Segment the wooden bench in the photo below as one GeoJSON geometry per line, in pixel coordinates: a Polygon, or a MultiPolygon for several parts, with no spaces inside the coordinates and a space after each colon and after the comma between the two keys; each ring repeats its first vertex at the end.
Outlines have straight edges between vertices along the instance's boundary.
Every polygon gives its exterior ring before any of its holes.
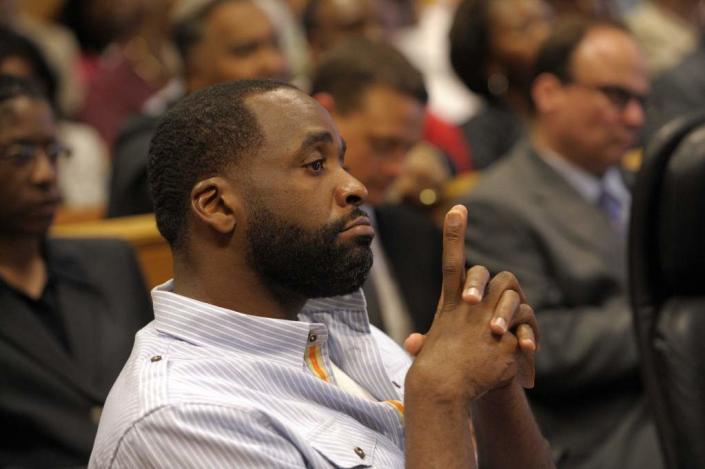
{"type": "Polygon", "coordinates": [[[172,277],[172,260],[171,253],[168,243],[162,238],[157,229],[155,219],[153,214],[107,219],[56,223],[51,230],[51,235],[55,237],[88,238],[102,237],[117,238],[127,241],[135,248],[144,277],[150,289],[172,277]]]}

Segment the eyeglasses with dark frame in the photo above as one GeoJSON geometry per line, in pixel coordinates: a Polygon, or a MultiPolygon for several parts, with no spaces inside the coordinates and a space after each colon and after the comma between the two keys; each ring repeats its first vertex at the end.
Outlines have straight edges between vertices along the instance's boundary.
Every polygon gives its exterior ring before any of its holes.
{"type": "Polygon", "coordinates": [[[71,157],[71,150],[56,140],[47,143],[27,142],[14,142],[0,148],[0,160],[8,161],[14,166],[18,168],[27,168],[34,165],[38,157],[41,149],[48,158],[51,165],[56,165],[60,159],[71,157]]]}
{"type": "Polygon", "coordinates": [[[570,82],[566,85],[578,86],[580,87],[597,91],[604,95],[610,102],[614,106],[621,111],[623,111],[631,101],[636,101],[642,109],[644,109],[648,98],[648,94],[638,93],[633,91],[619,85],[595,85],[577,82],[570,82]]]}

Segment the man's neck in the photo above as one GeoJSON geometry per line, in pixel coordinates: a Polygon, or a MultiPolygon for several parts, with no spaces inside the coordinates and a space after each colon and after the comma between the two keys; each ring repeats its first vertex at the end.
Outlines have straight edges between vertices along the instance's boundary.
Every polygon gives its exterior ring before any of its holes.
{"type": "Polygon", "coordinates": [[[281,319],[295,319],[306,302],[307,298],[263,283],[257,274],[249,269],[244,261],[242,265],[232,264],[218,270],[214,264],[209,266],[200,266],[191,259],[187,260],[175,254],[174,259],[174,293],[244,314],[281,319]]]}
{"type": "Polygon", "coordinates": [[[0,275],[5,281],[33,298],[39,298],[46,284],[48,276],[46,263],[42,256],[43,237],[29,237],[17,235],[0,235],[0,275]]]}

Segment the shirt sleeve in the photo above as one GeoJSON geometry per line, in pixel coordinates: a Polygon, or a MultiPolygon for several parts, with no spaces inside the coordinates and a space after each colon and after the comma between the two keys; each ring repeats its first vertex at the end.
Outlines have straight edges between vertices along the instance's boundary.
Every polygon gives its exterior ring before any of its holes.
{"type": "Polygon", "coordinates": [[[211,468],[220,467],[275,468],[300,468],[306,465],[302,456],[293,443],[277,432],[264,416],[236,408],[211,404],[183,404],[183,405],[163,407],[142,418],[123,437],[110,464],[111,469],[143,467],[156,468],[165,467],[211,468]]]}

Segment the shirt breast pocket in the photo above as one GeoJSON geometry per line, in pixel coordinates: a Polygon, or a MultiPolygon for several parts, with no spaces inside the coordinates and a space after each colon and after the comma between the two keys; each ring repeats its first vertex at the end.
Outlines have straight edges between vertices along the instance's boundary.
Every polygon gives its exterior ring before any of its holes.
{"type": "Polygon", "coordinates": [[[353,421],[349,422],[343,422],[338,419],[333,419],[320,426],[309,438],[311,446],[335,468],[374,468],[375,451],[377,446],[377,436],[375,432],[353,421]]]}

